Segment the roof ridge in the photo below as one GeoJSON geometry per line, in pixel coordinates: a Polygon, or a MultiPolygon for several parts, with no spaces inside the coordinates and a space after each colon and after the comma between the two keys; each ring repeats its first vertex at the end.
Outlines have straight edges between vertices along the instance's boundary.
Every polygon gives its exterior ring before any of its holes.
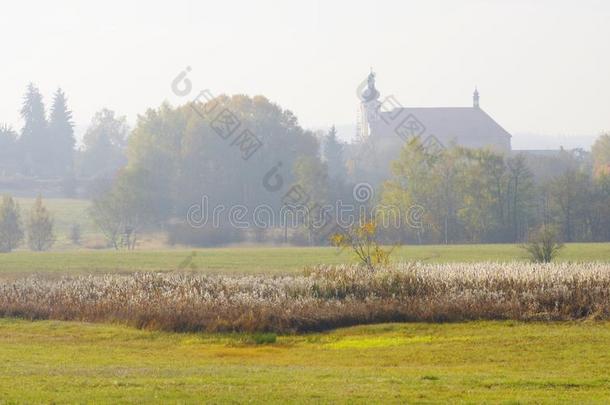
{"type": "Polygon", "coordinates": [[[459,106],[439,107],[409,107],[401,106],[403,107],[398,107],[394,109],[461,109],[478,110],[482,110],[481,108],[477,108],[470,106],[459,106]]]}

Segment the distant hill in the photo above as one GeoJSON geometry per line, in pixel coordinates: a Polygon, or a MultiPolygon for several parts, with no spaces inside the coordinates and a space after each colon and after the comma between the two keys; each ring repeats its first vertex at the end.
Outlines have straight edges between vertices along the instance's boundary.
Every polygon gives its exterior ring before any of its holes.
{"type": "Polygon", "coordinates": [[[549,149],[556,150],[563,146],[566,149],[582,148],[586,150],[590,150],[598,135],[577,135],[573,134],[553,135],[547,135],[527,133],[514,133],[512,139],[512,148],[520,150],[547,150],[549,149]]]}
{"type": "MultiPolygon", "coordinates": [[[[557,150],[561,147],[568,149],[581,148],[589,151],[599,134],[584,135],[570,134],[557,135],[549,134],[539,134],[522,132],[513,134],[511,142],[513,150],[557,150]]],[[[356,138],[356,124],[336,124],[339,138],[344,141],[349,142],[356,138]]],[[[314,128],[314,130],[326,131],[328,128],[319,126],[314,128]]]]}

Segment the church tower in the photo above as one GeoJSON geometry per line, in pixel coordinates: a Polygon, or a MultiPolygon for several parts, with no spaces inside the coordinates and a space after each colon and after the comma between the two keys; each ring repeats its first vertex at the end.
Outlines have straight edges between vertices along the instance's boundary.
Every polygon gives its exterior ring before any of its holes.
{"type": "Polygon", "coordinates": [[[378,112],[380,104],[379,99],[380,94],[375,85],[375,75],[371,67],[371,71],[367,78],[358,88],[357,93],[360,100],[361,101],[360,106],[358,124],[358,134],[361,139],[366,139],[371,133],[370,124],[378,119],[378,112]]]}
{"type": "Polygon", "coordinates": [[[475,86],[475,90],[473,94],[473,107],[476,108],[480,108],[479,105],[479,93],[477,88],[475,86]]]}

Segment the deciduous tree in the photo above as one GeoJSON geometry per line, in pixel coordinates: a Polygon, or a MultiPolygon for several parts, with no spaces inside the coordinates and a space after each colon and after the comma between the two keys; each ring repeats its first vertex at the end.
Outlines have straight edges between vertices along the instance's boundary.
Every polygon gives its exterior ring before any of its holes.
{"type": "Polygon", "coordinates": [[[43,251],[49,249],[53,244],[55,240],[53,229],[54,225],[54,222],[51,215],[42,202],[42,198],[39,194],[33,206],[32,206],[27,224],[27,230],[28,244],[31,250],[36,251],[43,251]]]}
{"type": "Polygon", "coordinates": [[[605,175],[610,175],[610,133],[608,134],[603,134],[597,139],[592,147],[592,152],[594,163],[594,168],[596,176],[605,175]]]}
{"type": "Polygon", "coordinates": [[[125,152],[129,130],[126,122],[126,118],[117,116],[112,110],[104,109],[95,114],[90,125],[85,134],[83,139],[84,149],[82,153],[80,165],[80,174],[86,176],[108,176],[113,177],[116,172],[127,163],[125,152]]]}

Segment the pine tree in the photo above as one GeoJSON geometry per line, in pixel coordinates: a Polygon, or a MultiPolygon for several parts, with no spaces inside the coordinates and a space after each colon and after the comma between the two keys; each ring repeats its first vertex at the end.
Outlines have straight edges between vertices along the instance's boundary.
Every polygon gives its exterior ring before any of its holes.
{"type": "Polygon", "coordinates": [[[36,200],[34,205],[31,210],[27,226],[28,236],[28,244],[30,248],[35,251],[43,251],[48,249],[54,243],[53,220],[48,210],[43,206],[41,196],[39,195],[36,200]]]}
{"type": "Polygon", "coordinates": [[[18,172],[21,160],[17,144],[17,135],[10,126],[0,125],[0,175],[14,174],[14,173],[18,172]]]}
{"type": "Polygon", "coordinates": [[[335,180],[344,180],[346,176],[346,171],[343,153],[344,145],[337,139],[337,130],[333,124],[324,140],[324,158],[328,167],[330,177],[335,180]]]}
{"type": "Polygon", "coordinates": [[[41,93],[31,82],[28,86],[21,111],[21,115],[24,121],[24,126],[21,133],[20,142],[24,155],[22,171],[26,174],[40,176],[45,175],[50,162],[50,156],[49,152],[51,145],[48,135],[45,111],[41,93]]]}
{"type": "Polygon", "coordinates": [[[331,193],[332,199],[336,201],[341,200],[347,201],[352,197],[352,191],[348,184],[348,176],[344,154],[344,144],[337,138],[337,131],[334,125],[333,125],[323,140],[323,157],[328,169],[329,181],[331,185],[331,193]]]}
{"type": "Polygon", "coordinates": [[[62,90],[58,89],[54,95],[53,102],[50,113],[49,128],[49,135],[53,145],[52,154],[52,170],[53,174],[64,177],[73,173],[74,161],[74,150],[75,142],[72,118],[72,113],[67,106],[67,100],[62,90]]]}
{"type": "Polygon", "coordinates": [[[19,245],[23,238],[23,230],[21,224],[19,205],[9,196],[4,196],[1,204],[0,205],[0,252],[10,252],[19,245]]]}

